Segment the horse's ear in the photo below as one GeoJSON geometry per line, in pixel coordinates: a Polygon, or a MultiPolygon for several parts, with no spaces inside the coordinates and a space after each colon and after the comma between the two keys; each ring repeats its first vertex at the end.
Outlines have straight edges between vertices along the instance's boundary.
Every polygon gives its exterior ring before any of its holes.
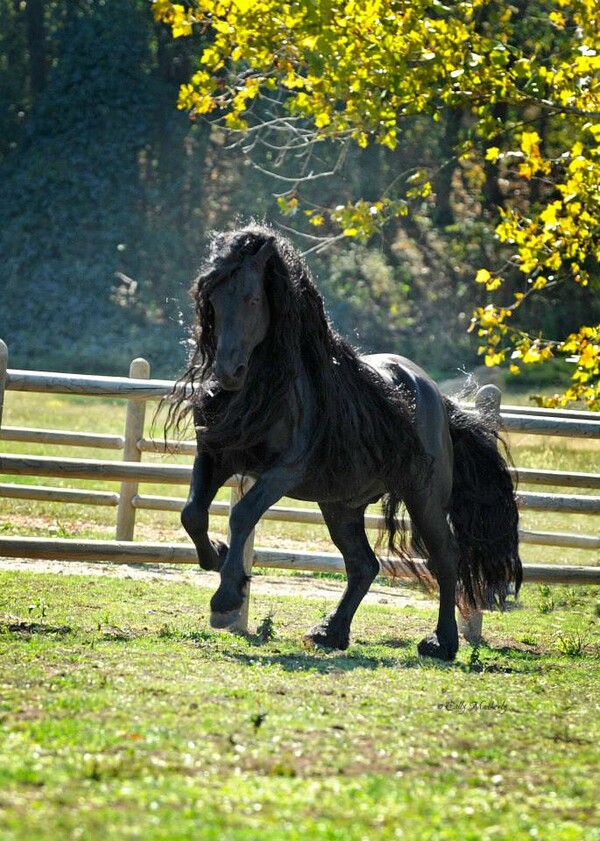
{"type": "Polygon", "coordinates": [[[268,260],[276,252],[276,242],[275,237],[269,237],[264,243],[259,250],[253,257],[252,261],[258,270],[263,270],[268,260]]]}

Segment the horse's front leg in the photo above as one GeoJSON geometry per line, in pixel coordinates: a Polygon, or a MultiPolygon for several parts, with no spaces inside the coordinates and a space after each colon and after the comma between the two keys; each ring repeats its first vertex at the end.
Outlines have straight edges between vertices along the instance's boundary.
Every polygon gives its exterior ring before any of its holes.
{"type": "Polygon", "coordinates": [[[213,457],[205,453],[199,452],[195,458],[192,474],[188,499],[181,513],[181,521],[183,526],[195,545],[200,566],[206,570],[220,570],[227,552],[227,546],[220,542],[212,542],[208,536],[209,508],[218,490],[231,475],[231,471],[224,468],[216,463],[213,457]]]}
{"type": "Polygon", "coordinates": [[[243,552],[246,541],[264,513],[298,482],[295,471],[283,468],[274,468],[263,473],[232,510],[229,523],[230,531],[230,546],[220,571],[221,583],[211,601],[211,627],[222,628],[230,627],[237,621],[245,595],[245,590],[248,578],[243,565],[243,552]]]}

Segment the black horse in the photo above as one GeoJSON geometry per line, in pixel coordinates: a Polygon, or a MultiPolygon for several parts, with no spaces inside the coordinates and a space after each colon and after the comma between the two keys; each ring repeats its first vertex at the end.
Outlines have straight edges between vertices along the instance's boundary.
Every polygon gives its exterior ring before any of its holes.
{"type": "Polygon", "coordinates": [[[348,583],[338,607],[304,639],[309,643],[343,650],[349,645],[351,620],[381,566],[365,535],[364,514],[368,504],[383,499],[388,548],[408,559],[396,513],[403,502],[412,522],[412,541],[425,556],[439,586],[439,617],[434,634],[419,643],[419,653],[451,661],[459,646],[454,603],[473,609],[503,605],[511,583],[518,589],[523,575],[518,552],[518,514],[511,477],[498,448],[498,437],[492,424],[464,412],[442,395],[428,375],[407,359],[389,354],[361,356],[332,328],[308,269],[291,244],[268,227],[251,225],[231,233],[220,233],[214,236],[207,264],[191,288],[196,310],[191,363],[179,381],[168,423],[177,426],[192,411],[198,443],[189,496],[181,520],[196,547],[201,568],[220,571],[221,582],[211,601],[212,627],[232,626],[238,617],[247,580],[242,561],[244,543],[264,512],[283,496],[318,502],[332,539],[344,558],[348,583]],[[208,539],[208,509],[218,489],[234,474],[250,475],[257,481],[230,513],[231,546],[208,539]]]}

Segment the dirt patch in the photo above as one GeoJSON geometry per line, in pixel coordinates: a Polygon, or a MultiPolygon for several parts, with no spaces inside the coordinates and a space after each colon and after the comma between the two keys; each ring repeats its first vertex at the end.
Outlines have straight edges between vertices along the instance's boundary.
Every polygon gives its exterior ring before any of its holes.
{"type": "MultiPolygon", "coordinates": [[[[87,562],[0,558],[0,570],[87,576],[107,576],[132,580],[161,580],[212,589],[216,588],[217,576],[213,573],[208,573],[195,568],[170,565],[91,563],[87,562]]],[[[299,573],[292,575],[254,575],[252,581],[252,593],[256,595],[295,596],[301,595],[306,598],[339,601],[344,587],[343,579],[336,580],[319,578],[309,573],[299,573]]],[[[389,586],[373,585],[365,598],[366,603],[389,604],[399,607],[425,603],[423,597],[412,590],[401,586],[389,586]]]]}

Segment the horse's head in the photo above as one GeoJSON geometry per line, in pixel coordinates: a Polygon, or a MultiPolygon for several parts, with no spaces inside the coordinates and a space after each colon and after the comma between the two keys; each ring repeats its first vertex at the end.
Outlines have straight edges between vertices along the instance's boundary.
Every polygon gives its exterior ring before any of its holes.
{"type": "Polygon", "coordinates": [[[238,391],[242,389],[246,380],[252,352],[266,338],[270,319],[269,305],[264,282],[266,264],[275,250],[275,240],[271,237],[261,247],[256,254],[249,256],[229,275],[213,289],[209,298],[214,314],[214,327],[215,351],[212,372],[222,388],[228,391],[238,391]]]}

